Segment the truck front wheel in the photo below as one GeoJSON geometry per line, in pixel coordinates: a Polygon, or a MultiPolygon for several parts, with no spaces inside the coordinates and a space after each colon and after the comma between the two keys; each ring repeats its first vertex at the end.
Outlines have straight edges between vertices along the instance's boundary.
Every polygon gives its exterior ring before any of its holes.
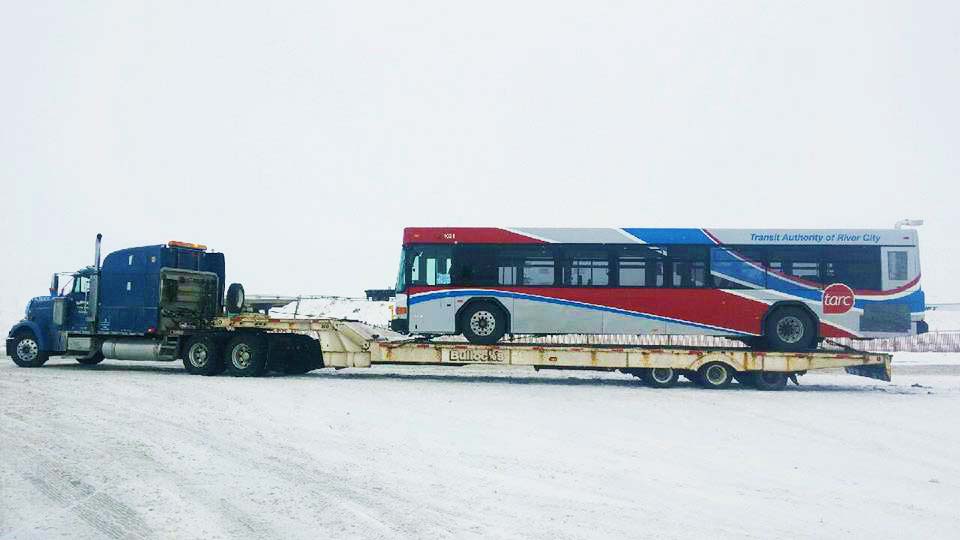
{"type": "Polygon", "coordinates": [[[228,372],[234,376],[260,376],[266,372],[269,350],[265,337],[255,334],[241,334],[231,339],[228,343],[224,356],[224,360],[228,372]]]}
{"type": "Polygon", "coordinates": [[[220,374],[224,368],[224,364],[219,345],[215,339],[211,336],[193,336],[186,343],[183,350],[183,361],[185,369],[191,374],[208,375],[206,376],[220,374]]]}
{"type": "Polygon", "coordinates": [[[12,359],[17,366],[22,367],[40,367],[48,360],[48,353],[41,351],[38,341],[34,335],[30,332],[21,332],[15,336],[15,340],[13,344],[13,354],[12,359]]]}

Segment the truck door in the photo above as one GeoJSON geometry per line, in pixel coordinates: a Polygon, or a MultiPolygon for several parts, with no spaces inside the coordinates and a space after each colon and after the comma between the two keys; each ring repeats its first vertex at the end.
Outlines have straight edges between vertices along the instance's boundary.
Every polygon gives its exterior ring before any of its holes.
{"type": "Polygon", "coordinates": [[[65,323],[62,329],[71,332],[86,332],[89,328],[87,317],[90,308],[89,303],[90,277],[81,275],[75,275],[72,281],[72,285],[66,295],[66,310],[65,323]]]}

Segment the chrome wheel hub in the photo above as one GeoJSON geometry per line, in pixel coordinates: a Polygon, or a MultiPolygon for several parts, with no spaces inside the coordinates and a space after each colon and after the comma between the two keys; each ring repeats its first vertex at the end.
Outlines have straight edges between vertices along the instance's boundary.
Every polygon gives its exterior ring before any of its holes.
{"type": "Polygon", "coordinates": [[[481,310],[472,315],[469,322],[471,331],[478,336],[488,336],[494,333],[496,329],[496,318],[490,311],[481,310]]]}
{"type": "Polygon", "coordinates": [[[207,364],[209,355],[209,349],[204,343],[195,343],[190,348],[188,352],[188,358],[191,364],[196,367],[201,368],[207,364]]]}
{"type": "Polygon", "coordinates": [[[669,382],[673,375],[673,370],[669,368],[655,368],[650,371],[650,377],[654,380],[659,383],[664,383],[669,382]]]}
{"type": "Polygon", "coordinates": [[[776,329],[778,338],[785,343],[795,344],[802,340],[804,336],[804,326],[801,320],[794,316],[788,316],[778,320],[776,329]]]}
{"type": "Polygon", "coordinates": [[[252,356],[252,350],[249,345],[241,343],[234,347],[231,354],[232,363],[239,369],[246,369],[250,364],[250,360],[252,356]]]}
{"type": "Polygon", "coordinates": [[[16,352],[18,357],[19,358],[24,361],[32,361],[36,360],[39,354],[39,348],[37,342],[32,339],[28,338],[21,341],[17,344],[16,352]]]}
{"type": "Polygon", "coordinates": [[[723,366],[714,365],[709,367],[704,373],[704,377],[711,385],[719,385],[727,381],[728,375],[727,371],[723,366]]]}

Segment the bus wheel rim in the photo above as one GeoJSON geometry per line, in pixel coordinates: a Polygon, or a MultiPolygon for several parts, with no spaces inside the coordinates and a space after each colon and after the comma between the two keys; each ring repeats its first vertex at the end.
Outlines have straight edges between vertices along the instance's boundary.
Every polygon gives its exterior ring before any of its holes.
{"type": "Polygon", "coordinates": [[[18,342],[16,351],[19,358],[24,361],[34,361],[38,356],[39,352],[39,348],[35,340],[28,338],[18,342]]]}
{"type": "Polygon", "coordinates": [[[252,351],[249,345],[245,344],[239,344],[233,348],[231,356],[232,363],[239,369],[246,369],[250,364],[250,359],[252,355],[252,351]]]}
{"type": "Polygon", "coordinates": [[[488,311],[482,310],[474,313],[470,319],[470,328],[473,333],[478,336],[489,336],[496,330],[496,319],[493,314],[488,311]]]}
{"type": "Polygon", "coordinates": [[[778,338],[785,343],[795,344],[802,340],[804,333],[804,326],[801,320],[797,317],[791,315],[778,320],[776,329],[778,338]]]}
{"type": "Polygon", "coordinates": [[[188,358],[191,364],[199,368],[204,367],[208,361],[209,349],[204,343],[196,343],[190,347],[188,354],[188,358]]]}
{"type": "Polygon", "coordinates": [[[669,368],[655,368],[651,370],[650,375],[652,379],[659,383],[666,383],[672,378],[673,374],[673,370],[669,368]]]}

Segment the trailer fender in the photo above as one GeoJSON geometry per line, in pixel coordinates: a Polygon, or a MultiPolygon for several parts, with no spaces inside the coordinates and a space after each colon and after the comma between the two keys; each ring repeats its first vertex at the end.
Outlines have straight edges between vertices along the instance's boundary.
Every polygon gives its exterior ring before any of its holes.
{"type": "Polygon", "coordinates": [[[47,341],[47,337],[36,323],[32,321],[22,321],[12,327],[7,336],[11,338],[22,331],[28,331],[32,333],[36,339],[41,352],[50,352],[47,341]]]}
{"type": "Polygon", "coordinates": [[[716,362],[728,365],[735,371],[745,371],[747,367],[741,355],[734,353],[712,352],[708,352],[701,355],[686,369],[693,371],[697,371],[704,365],[712,362],[716,362]]]}

